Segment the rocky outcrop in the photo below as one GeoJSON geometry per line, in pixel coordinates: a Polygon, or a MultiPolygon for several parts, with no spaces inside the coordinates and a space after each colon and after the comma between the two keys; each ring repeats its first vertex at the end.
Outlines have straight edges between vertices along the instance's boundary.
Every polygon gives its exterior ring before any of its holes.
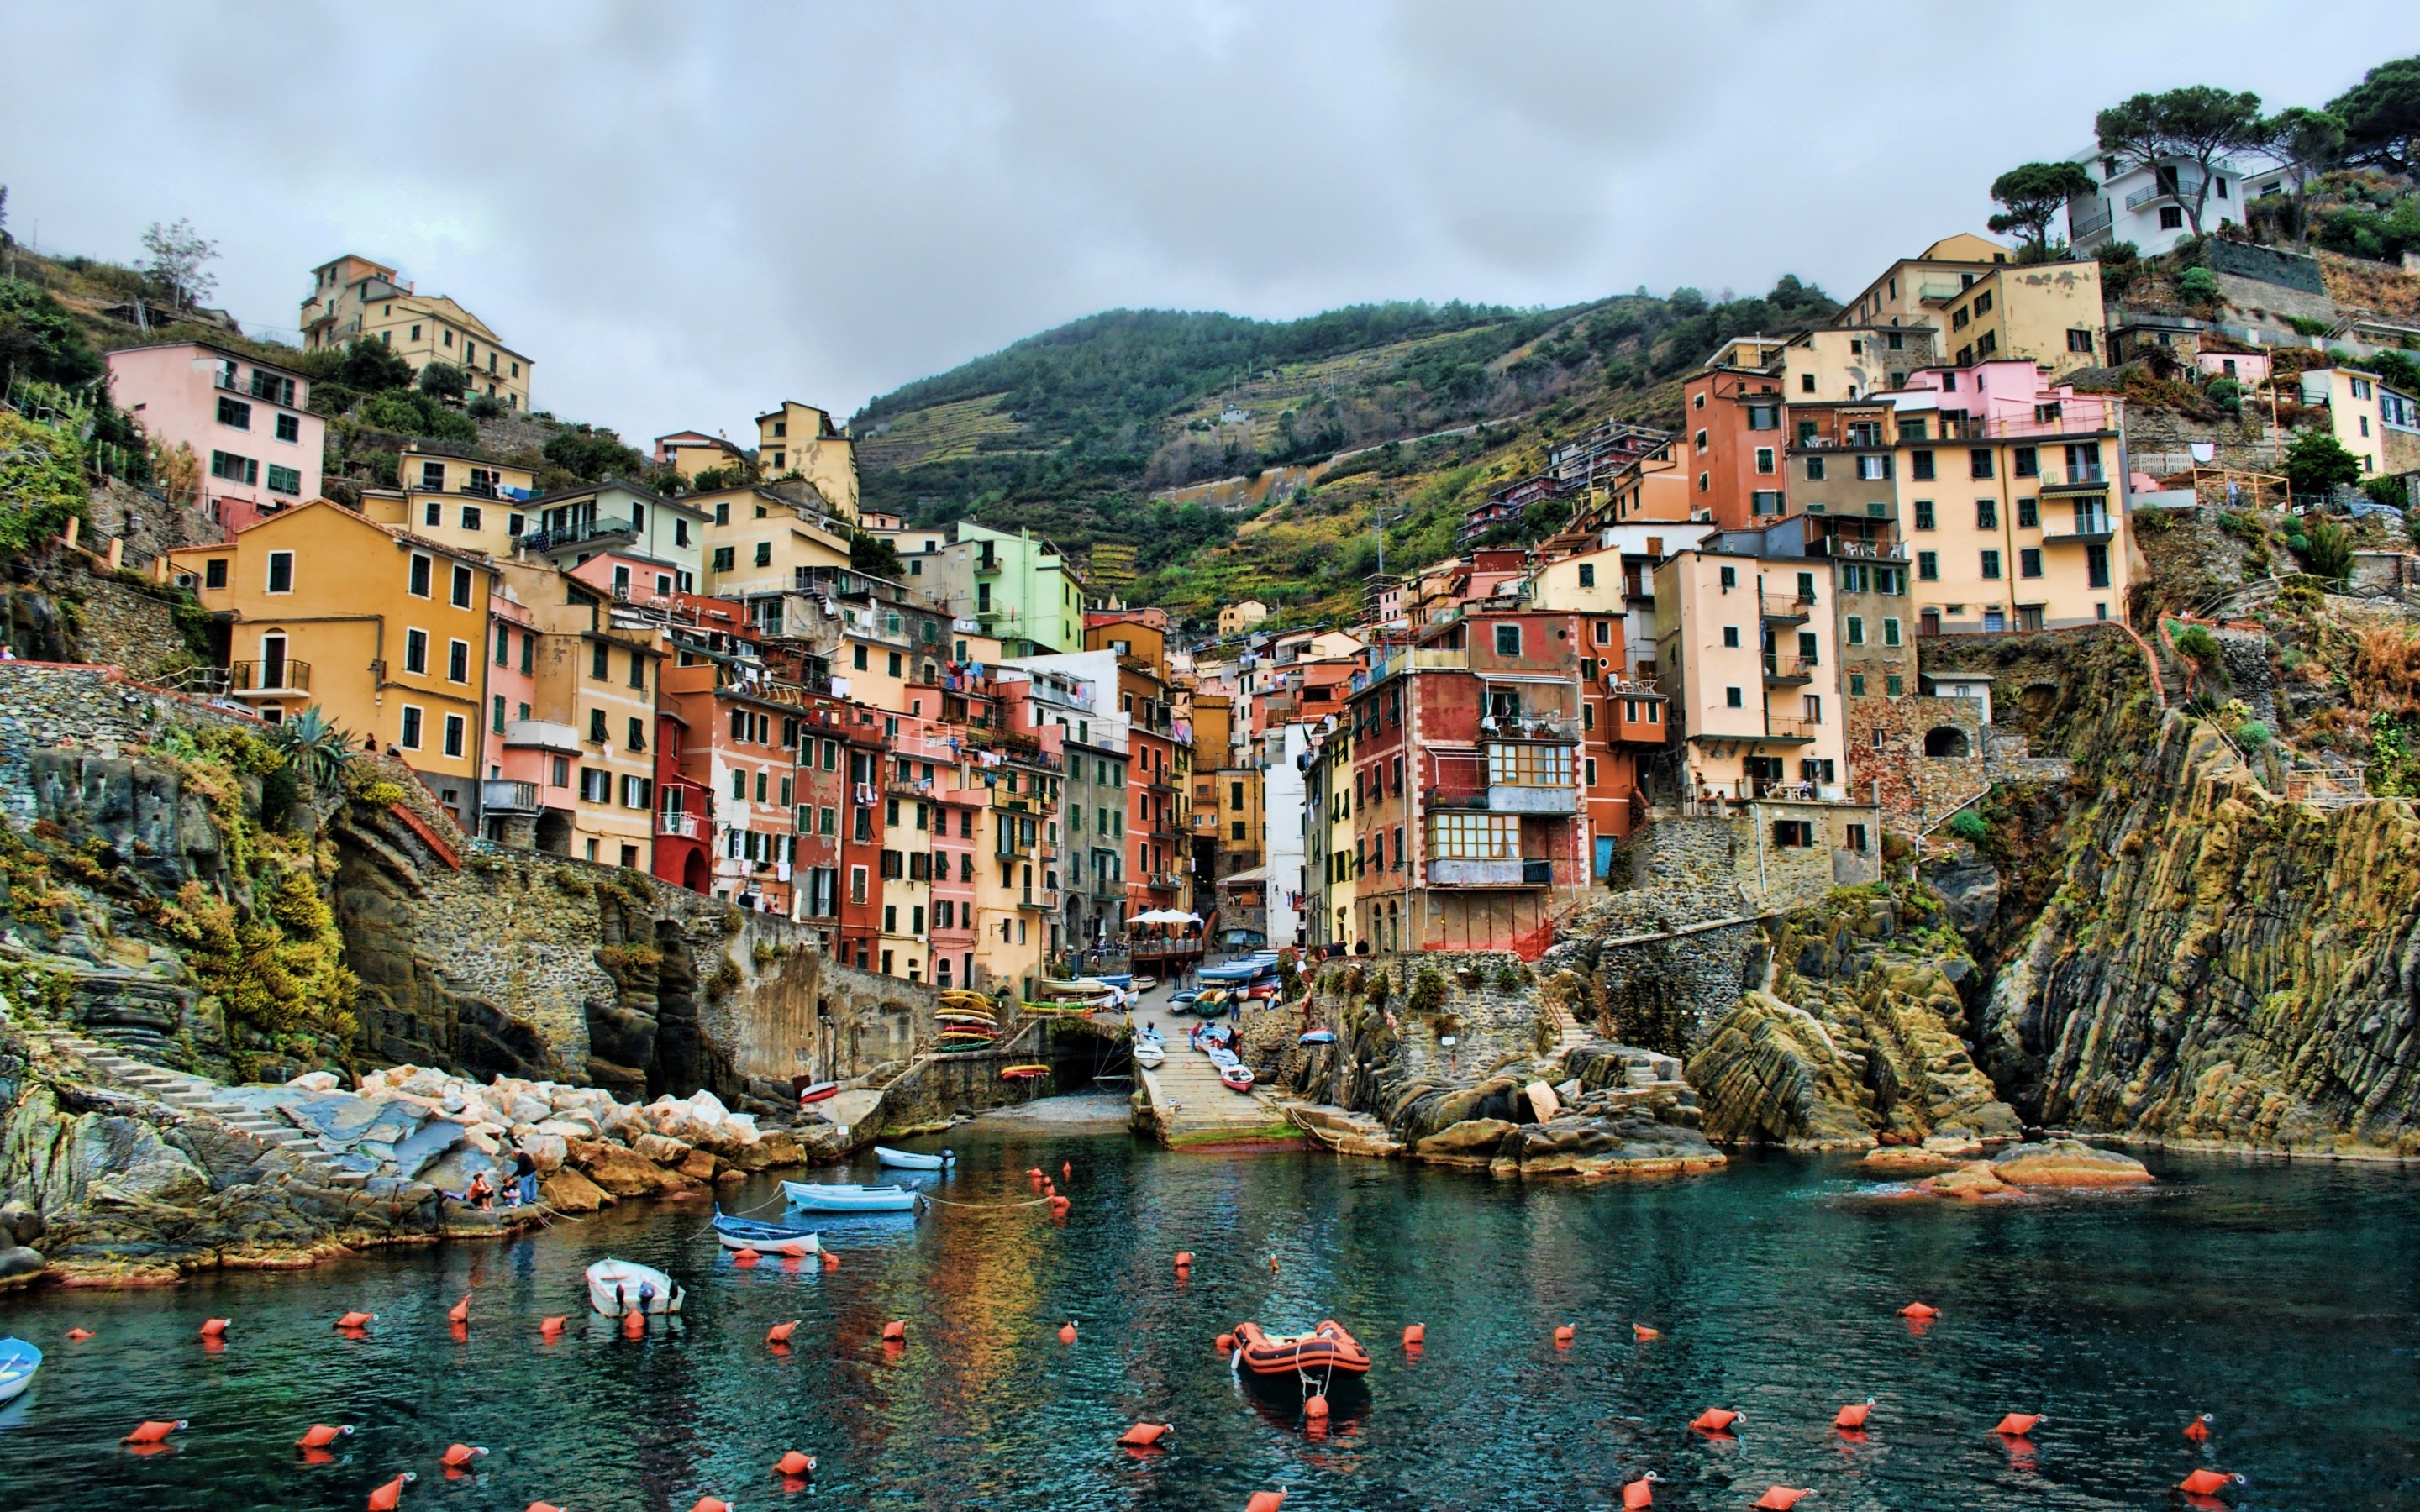
{"type": "Polygon", "coordinates": [[[1707,1132],[1716,1139],[1769,1141],[1807,1149],[1857,1149],[1877,1144],[2014,1139],[2021,1122],[1973,1061],[1958,1031],[1966,1018],[1957,985],[1976,973],[1940,899],[1922,887],[1871,886],[1838,890],[1820,905],[1785,917],[1772,928],[1773,981],[1770,991],[1752,991],[1716,1023],[1689,1060],[1688,1078],[1702,1099],[1707,1132]]]}
{"type": "Polygon", "coordinates": [[[2226,1148],[2364,1155],[2420,1155],[2420,822],[2408,800],[2383,799],[2322,810],[2271,794],[2210,725],[2171,714],[2146,760],[2106,784],[2058,878],[2057,889],[1993,984],[1979,1036],[1982,1062],[2030,1117],[2047,1125],[2226,1148]]]}
{"type": "Polygon", "coordinates": [[[2153,1178],[2142,1162],[2120,1152],[2100,1149],[2070,1138],[2016,1146],[1987,1161],[1962,1162],[1906,1189],[1912,1195],[1972,1201],[2021,1200],[2039,1193],[2058,1190],[2105,1190],[2152,1185],[2153,1178]]]}

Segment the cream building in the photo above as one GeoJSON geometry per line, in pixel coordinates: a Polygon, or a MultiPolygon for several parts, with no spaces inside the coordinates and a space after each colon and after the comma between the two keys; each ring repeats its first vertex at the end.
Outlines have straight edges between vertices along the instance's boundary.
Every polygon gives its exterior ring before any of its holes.
{"type": "Polygon", "coordinates": [[[860,501],[859,473],[853,440],[833,424],[828,411],[793,401],[783,401],[777,409],[757,417],[759,477],[768,481],[796,477],[813,486],[826,502],[829,513],[848,523],[857,521],[860,501]]]}
{"type": "MultiPolygon", "coordinates": [[[[1730,532],[1664,560],[1654,570],[1655,596],[1664,631],[1657,645],[1658,682],[1681,723],[1689,798],[1750,799],[1778,793],[1838,800],[1845,776],[1844,718],[1838,686],[1831,572],[1823,560],[1778,555],[1766,532],[1730,532]]],[[[1772,534],[1797,530],[1792,521],[1772,534]]]]}
{"type": "Polygon", "coordinates": [[[1939,360],[1960,367],[1995,359],[2028,359],[2049,368],[2054,377],[2101,363],[2106,355],[2106,328],[2099,263],[2086,261],[2017,266],[2007,249],[1980,237],[1962,233],[1936,242],[1916,257],[1899,259],[1842,308],[1831,325],[1841,328],[1932,327],[1939,360]]]}
{"type": "Polygon", "coordinates": [[[516,410],[530,409],[534,360],[502,343],[490,327],[449,297],[418,295],[410,284],[398,281],[396,269],[348,254],[313,270],[314,288],[302,301],[299,322],[306,349],[342,347],[364,337],[388,347],[418,371],[438,361],[464,369],[473,393],[483,393],[516,410]]]}

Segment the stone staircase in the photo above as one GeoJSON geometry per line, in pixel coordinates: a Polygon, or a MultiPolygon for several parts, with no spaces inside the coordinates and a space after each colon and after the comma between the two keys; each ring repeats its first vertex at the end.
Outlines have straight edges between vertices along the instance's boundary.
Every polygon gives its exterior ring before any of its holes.
{"type": "Polygon", "coordinates": [[[59,1029],[25,1030],[27,1040],[52,1054],[72,1057],[106,1086],[147,1098],[181,1111],[206,1115],[264,1145],[282,1149],[296,1158],[315,1182],[331,1187],[364,1188],[372,1179],[368,1173],[347,1169],[328,1158],[311,1136],[283,1119],[230,1096],[223,1084],[133,1058],[97,1041],[59,1029]]]}

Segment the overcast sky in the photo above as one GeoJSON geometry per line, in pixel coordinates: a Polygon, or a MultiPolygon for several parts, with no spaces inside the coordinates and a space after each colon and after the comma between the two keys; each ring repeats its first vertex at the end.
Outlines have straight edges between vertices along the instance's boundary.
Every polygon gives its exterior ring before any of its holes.
{"type": "Polygon", "coordinates": [[[2324,102],[2377,62],[2420,52],[2420,7],[2410,0],[1955,5],[1237,3],[790,6],[478,3],[459,7],[0,1],[0,164],[11,230],[48,250],[132,260],[146,224],[187,216],[221,247],[219,301],[253,330],[290,339],[311,266],[349,250],[398,265],[422,291],[453,295],[534,360],[537,406],[644,438],[688,425],[746,437],[752,415],[787,396],[849,413],[871,395],[1106,307],[1213,308],[1273,318],[1394,297],[1562,305],[1637,286],[1757,292],[1789,270],[1842,294],[1895,255],[1983,221],[1997,171],[2088,146],[2094,111],[2134,91],[2201,83],[2258,91],[2271,106],[2324,102]]]}

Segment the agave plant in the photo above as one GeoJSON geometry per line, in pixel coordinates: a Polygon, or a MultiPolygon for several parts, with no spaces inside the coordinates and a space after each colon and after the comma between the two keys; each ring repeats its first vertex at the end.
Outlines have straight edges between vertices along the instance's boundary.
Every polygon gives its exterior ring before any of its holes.
{"type": "Polygon", "coordinates": [[[315,787],[327,792],[339,783],[354,753],[354,736],[332,721],[314,704],[273,727],[272,741],[301,771],[308,774],[315,787]]]}

